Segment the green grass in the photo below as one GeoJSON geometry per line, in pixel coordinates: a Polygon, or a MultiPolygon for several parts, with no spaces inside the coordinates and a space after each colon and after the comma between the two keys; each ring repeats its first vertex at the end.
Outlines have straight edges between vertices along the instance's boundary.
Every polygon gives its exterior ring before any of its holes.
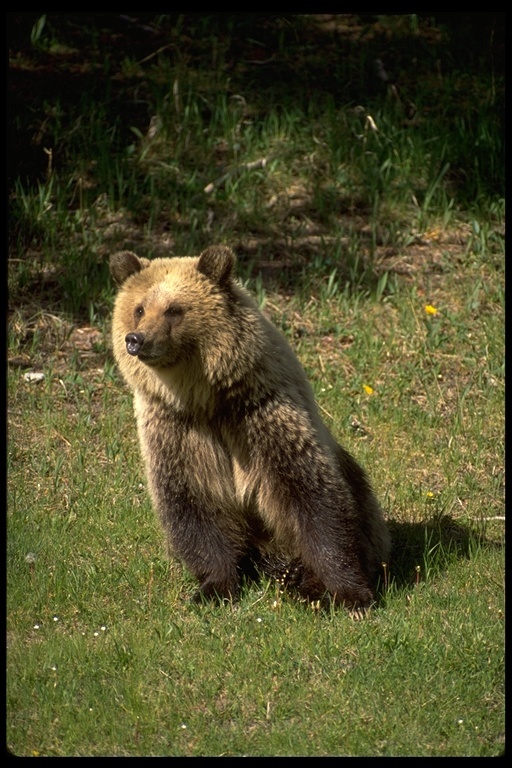
{"type": "Polygon", "coordinates": [[[10,173],[7,578],[7,746],[15,755],[236,756],[496,756],[504,752],[504,248],[503,77],[498,29],[485,19],[478,31],[462,15],[454,28],[420,17],[345,17],[332,32],[325,17],[138,16],[136,21],[68,14],[20,14],[10,28],[13,169],[10,173]],[[127,247],[149,256],[193,253],[213,242],[227,242],[237,250],[240,275],[271,319],[287,335],[308,372],[327,425],[368,470],[389,520],[394,546],[378,602],[366,620],[357,622],[341,611],[316,612],[280,592],[272,581],[246,585],[238,606],[191,605],[182,598],[194,587],[190,574],[168,555],[146,491],[130,398],[115,369],[109,337],[113,292],[107,266],[110,251],[127,247]],[[376,80],[373,63],[378,56],[395,72],[403,101],[376,80]],[[43,87],[28,98],[26,75],[38,66],[43,87]],[[418,107],[412,120],[405,113],[406,98],[418,107]],[[26,381],[25,372],[43,372],[43,381],[26,381]]]}
{"type": "Polygon", "coordinates": [[[503,651],[496,639],[502,635],[503,615],[494,589],[481,590],[481,579],[492,578],[500,567],[500,555],[474,551],[471,561],[452,563],[450,585],[442,582],[413,590],[406,601],[395,594],[388,598],[386,608],[364,623],[355,623],[345,616],[319,616],[284,601],[275,607],[271,596],[245,596],[237,610],[207,606],[177,610],[164,585],[167,568],[160,562],[126,570],[118,580],[114,570],[105,575],[119,598],[109,607],[90,591],[101,573],[82,575],[81,595],[89,604],[83,609],[77,592],[74,611],[40,612],[39,630],[28,622],[18,652],[23,653],[28,641],[33,648],[20,673],[16,695],[8,689],[8,704],[13,712],[9,732],[26,754],[135,755],[476,755],[495,754],[498,748],[496,725],[503,717],[501,695],[503,651]],[[49,713],[45,725],[20,713],[49,713]]]}

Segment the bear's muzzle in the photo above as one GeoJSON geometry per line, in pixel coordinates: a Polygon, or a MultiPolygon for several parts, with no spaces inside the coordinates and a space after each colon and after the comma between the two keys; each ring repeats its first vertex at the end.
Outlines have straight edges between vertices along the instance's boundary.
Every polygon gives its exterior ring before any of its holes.
{"type": "Polygon", "coordinates": [[[126,335],[125,339],[126,347],[128,353],[133,356],[138,356],[144,344],[145,340],[145,334],[133,332],[126,335]]]}

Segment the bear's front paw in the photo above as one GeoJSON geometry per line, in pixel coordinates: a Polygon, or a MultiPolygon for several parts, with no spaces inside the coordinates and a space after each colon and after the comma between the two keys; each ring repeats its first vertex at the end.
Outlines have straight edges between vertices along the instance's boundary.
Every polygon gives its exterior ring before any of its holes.
{"type": "Polygon", "coordinates": [[[238,588],[233,587],[229,589],[224,589],[216,588],[210,584],[201,585],[201,586],[187,598],[189,602],[203,604],[211,602],[217,602],[221,604],[232,604],[237,602],[239,597],[239,592],[238,588]]]}

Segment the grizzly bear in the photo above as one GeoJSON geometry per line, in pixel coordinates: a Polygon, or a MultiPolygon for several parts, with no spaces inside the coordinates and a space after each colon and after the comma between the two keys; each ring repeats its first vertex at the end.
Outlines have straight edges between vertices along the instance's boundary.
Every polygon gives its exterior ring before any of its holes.
{"type": "Polygon", "coordinates": [[[134,407],[151,496],[173,551],[200,583],[195,598],[237,599],[243,574],[256,570],[277,573],[302,596],[313,601],[324,597],[351,610],[364,610],[373,602],[378,571],[389,555],[389,539],[386,524],[365,472],[351,455],[337,443],[320,417],[305,372],[284,336],[272,325],[234,275],[235,255],[227,246],[212,246],[196,257],[144,259],[127,250],[111,255],[110,270],[118,289],[113,316],[113,349],[118,366],[134,397],[134,407]]]}

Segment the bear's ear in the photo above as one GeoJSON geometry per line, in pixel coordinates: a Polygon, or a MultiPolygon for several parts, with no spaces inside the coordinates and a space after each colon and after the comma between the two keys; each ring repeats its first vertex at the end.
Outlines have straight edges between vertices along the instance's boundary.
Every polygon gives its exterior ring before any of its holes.
{"type": "Polygon", "coordinates": [[[235,265],[235,255],[231,248],[221,245],[208,247],[199,255],[198,270],[203,274],[220,285],[225,284],[231,276],[235,265]]]}
{"type": "Polygon", "coordinates": [[[112,277],[118,286],[122,285],[128,277],[139,272],[144,268],[148,266],[150,262],[146,259],[137,257],[132,251],[121,251],[111,255],[109,264],[112,277]]]}

